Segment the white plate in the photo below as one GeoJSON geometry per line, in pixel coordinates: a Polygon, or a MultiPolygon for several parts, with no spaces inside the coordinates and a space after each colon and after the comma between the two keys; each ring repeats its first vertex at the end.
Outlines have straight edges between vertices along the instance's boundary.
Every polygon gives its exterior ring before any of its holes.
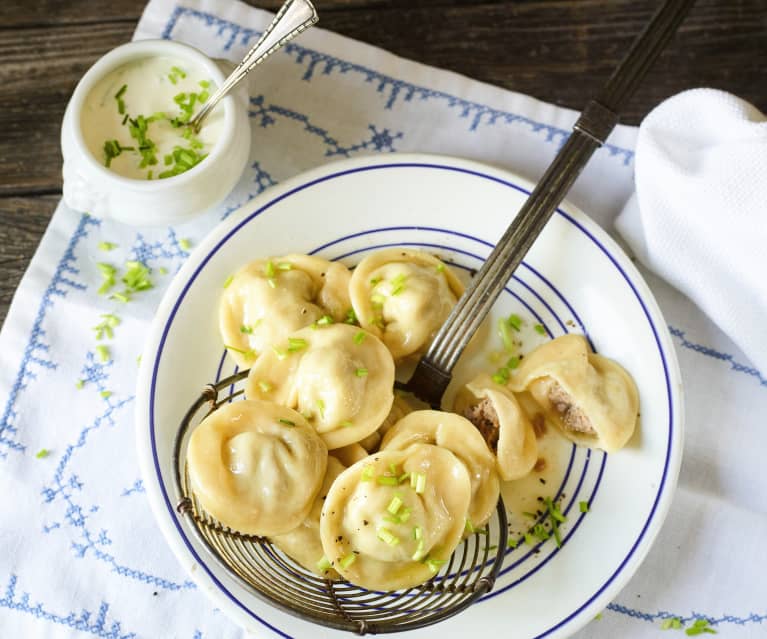
{"type": "MultiPolygon", "coordinates": [[[[200,587],[239,624],[262,637],[331,637],[342,633],[298,620],[250,595],[211,559],[183,526],[173,508],[171,445],[182,415],[205,384],[231,372],[233,364],[223,359],[215,308],[223,281],[240,265],[257,257],[303,251],[354,264],[369,251],[389,245],[420,246],[467,270],[478,267],[530,191],[531,183],[508,173],[468,161],[425,155],[386,155],[331,164],[271,188],[217,228],[200,244],[171,284],[159,308],[142,361],[137,393],[137,438],[144,481],[155,516],[172,550],[200,587]]],[[[494,307],[494,319],[514,311],[528,319],[525,348],[543,339],[530,328],[539,321],[554,336],[573,330],[587,333],[597,350],[623,363],[636,380],[641,396],[641,426],[627,448],[611,456],[561,443],[562,463],[549,469],[563,498],[562,509],[568,516],[561,550],[550,540],[536,549],[523,544],[509,552],[494,590],[461,615],[438,627],[442,637],[512,635],[519,639],[569,636],[600,612],[635,572],[658,532],[670,504],[678,472],[682,448],[682,403],[678,365],[664,320],[646,284],[617,245],[584,214],[566,204],[553,217],[494,307]],[[581,514],[579,501],[589,501],[591,512],[581,514]]],[[[493,331],[484,331],[479,351],[499,348],[493,331]]],[[[462,377],[487,362],[477,356],[463,365],[462,377]]],[[[435,628],[408,633],[408,637],[431,636],[435,628]]]]}

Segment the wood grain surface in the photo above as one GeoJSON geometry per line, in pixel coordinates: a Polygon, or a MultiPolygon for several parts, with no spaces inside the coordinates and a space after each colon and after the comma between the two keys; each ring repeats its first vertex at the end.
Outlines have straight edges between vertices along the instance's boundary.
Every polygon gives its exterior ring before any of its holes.
{"type": "MultiPolygon", "coordinates": [[[[602,84],[660,3],[654,0],[315,0],[322,27],[384,48],[402,56],[459,73],[578,110],[602,84]]],[[[4,319],[13,294],[46,227],[61,192],[60,122],[68,99],[78,79],[95,60],[110,49],[129,40],[146,0],[112,0],[106,3],[83,0],[6,0],[0,8],[0,322],[4,319]]],[[[657,102],[688,87],[711,86],[733,92],[767,111],[767,0],[699,0],[677,35],[646,79],[622,120],[635,125],[657,102]]],[[[281,0],[262,0],[250,3],[269,10],[279,7],[281,0]]]]}

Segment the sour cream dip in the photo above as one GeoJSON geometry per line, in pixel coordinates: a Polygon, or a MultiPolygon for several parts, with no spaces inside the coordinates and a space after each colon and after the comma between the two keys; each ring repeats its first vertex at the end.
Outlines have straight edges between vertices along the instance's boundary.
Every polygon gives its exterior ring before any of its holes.
{"type": "Polygon", "coordinates": [[[115,69],[95,84],[85,99],[80,115],[80,126],[85,144],[93,157],[111,171],[124,177],[141,180],[156,180],[176,176],[203,162],[222,133],[224,114],[221,108],[215,109],[206,119],[199,133],[195,135],[186,124],[215,90],[213,82],[202,70],[187,60],[164,56],[150,56],[131,61],[115,69]]]}

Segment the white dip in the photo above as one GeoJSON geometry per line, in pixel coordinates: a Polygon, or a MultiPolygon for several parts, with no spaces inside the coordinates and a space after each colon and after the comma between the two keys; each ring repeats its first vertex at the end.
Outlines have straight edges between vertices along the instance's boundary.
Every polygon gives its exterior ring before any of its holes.
{"type": "Polygon", "coordinates": [[[93,156],[112,171],[122,176],[137,179],[160,179],[182,173],[203,160],[211,150],[221,133],[224,116],[223,108],[214,109],[206,119],[199,134],[192,134],[191,129],[183,124],[196,114],[215,89],[211,79],[188,61],[167,57],[148,57],[123,65],[106,76],[88,93],[80,118],[81,128],[86,145],[93,156]]]}

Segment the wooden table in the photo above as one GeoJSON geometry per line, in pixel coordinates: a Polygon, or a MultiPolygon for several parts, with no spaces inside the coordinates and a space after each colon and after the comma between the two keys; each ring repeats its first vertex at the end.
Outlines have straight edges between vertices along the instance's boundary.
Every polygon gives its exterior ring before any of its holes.
{"type": "MultiPolygon", "coordinates": [[[[609,75],[636,34],[647,21],[661,0],[315,0],[324,28],[383,47],[402,56],[447,69],[572,108],[580,108],[609,75]]],[[[4,319],[12,296],[62,193],[59,129],[65,105],[78,79],[99,56],[130,38],[146,0],[113,0],[104,3],[87,0],[5,0],[0,9],[0,322],[4,319]]],[[[732,91],[767,111],[767,0],[700,0],[626,111],[624,122],[636,124],[661,99],[692,86],[710,86],[732,91]]],[[[282,0],[259,0],[251,3],[274,10],[282,0]]]]}

